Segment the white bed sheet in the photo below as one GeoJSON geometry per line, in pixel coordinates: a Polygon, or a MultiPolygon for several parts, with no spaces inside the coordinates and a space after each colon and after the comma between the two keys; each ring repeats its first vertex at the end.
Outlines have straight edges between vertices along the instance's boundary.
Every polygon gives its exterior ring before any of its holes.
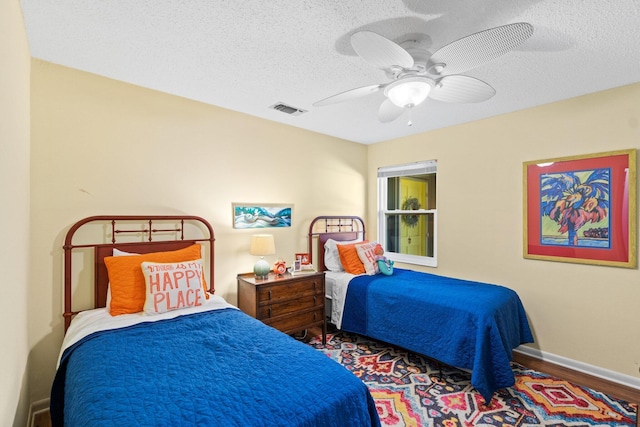
{"type": "Polygon", "coordinates": [[[344,272],[339,272],[325,271],[326,292],[326,296],[331,299],[331,322],[340,330],[341,325],[345,300],[348,286],[351,279],[357,276],[357,275],[344,272]]]}
{"type": "Polygon", "coordinates": [[[57,361],[58,368],[64,350],[92,333],[105,330],[122,328],[145,322],[153,322],[166,319],[171,319],[183,315],[225,308],[238,308],[225,301],[221,296],[211,295],[201,306],[170,311],[156,315],[148,315],[143,312],[131,314],[127,314],[115,316],[111,316],[106,308],[101,308],[83,311],[74,317],[66,334],[57,361]]]}

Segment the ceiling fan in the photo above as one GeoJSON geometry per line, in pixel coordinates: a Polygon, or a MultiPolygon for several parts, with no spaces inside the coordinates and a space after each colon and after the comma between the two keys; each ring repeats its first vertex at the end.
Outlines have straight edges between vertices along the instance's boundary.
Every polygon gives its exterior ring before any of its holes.
{"type": "Polygon", "coordinates": [[[481,65],[509,52],[533,35],[533,25],[521,22],[495,27],[464,37],[441,48],[432,54],[420,45],[419,41],[411,40],[398,44],[376,33],[369,31],[358,31],[351,36],[351,43],[356,53],[369,64],[384,71],[391,81],[387,83],[370,85],[349,90],[315,102],[313,106],[323,106],[350,100],[377,92],[382,90],[387,99],[379,106],[378,119],[385,124],[396,119],[406,110],[421,104],[427,97],[440,101],[458,103],[470,103],[486,101],[495,94],[495,89],[485,82],[473,77],[459,74],[481,65]]]}

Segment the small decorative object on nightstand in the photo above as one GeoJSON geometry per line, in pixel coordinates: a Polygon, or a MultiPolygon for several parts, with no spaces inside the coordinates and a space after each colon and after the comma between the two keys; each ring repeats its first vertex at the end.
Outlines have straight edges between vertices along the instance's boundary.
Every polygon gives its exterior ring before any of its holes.
{"type": "Polygon", "coordinates": [[[274,263],[274,272],[278,275],[284,275],[287,271],[286,263],[284,260],[280,259],[274,263]]]}
{"type": "Polygon", "coordinates": [[[254,273],[256,278],[267,278],[270,271],[270,265],[264,258],[265,255],[272,255],[276,253],[274,239],[273,235],[267,234],[252,235],[250,246],[250,254],[260,256],[260,258],[256,263],[254,267],[254,273]]]}
{"type": "Polygon", "coordinates": [[[316,327],[322,327],[322,343],[326,345],[325,289],[325,280],[324,271],[300,276],[293,276],[289,274],[279,275],[271,273],[266,279],[258,279],[251,273],[239,274],[237,278],[238,294],[238,307],[247,314],[287,334],[291,334],[316,327]]]}

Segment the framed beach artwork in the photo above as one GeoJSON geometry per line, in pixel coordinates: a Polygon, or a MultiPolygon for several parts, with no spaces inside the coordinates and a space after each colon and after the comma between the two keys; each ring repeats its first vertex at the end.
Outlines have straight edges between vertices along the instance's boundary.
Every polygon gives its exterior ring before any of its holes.
{"type": "Polygon", "coordinates": [[[631,149],[604,153],[531,161],[523,163],[524,221],[524,258],[634,268],[637,264],[636,231],[637,218],[636,189],[636,149],[631,149]]]}
{"type": "Polygon", "coordinates": [[[290,227],[291,223],[292,205],[288,204],[232,203],[233,227],[237,229],[260,228],[285,227],[290,227]]]}

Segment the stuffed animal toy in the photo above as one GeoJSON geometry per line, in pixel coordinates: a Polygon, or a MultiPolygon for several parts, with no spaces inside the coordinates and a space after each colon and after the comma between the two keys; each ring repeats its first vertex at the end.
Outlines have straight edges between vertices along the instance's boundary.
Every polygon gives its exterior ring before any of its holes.
{"type": "Polygon", "coordinates": [[[374,250],[375,258],[379,269],[382,274],[389,275],[393,275],[393,264],[395,263],[384,256],[384,250],[380,244],[377,244],[374,250]]]}

